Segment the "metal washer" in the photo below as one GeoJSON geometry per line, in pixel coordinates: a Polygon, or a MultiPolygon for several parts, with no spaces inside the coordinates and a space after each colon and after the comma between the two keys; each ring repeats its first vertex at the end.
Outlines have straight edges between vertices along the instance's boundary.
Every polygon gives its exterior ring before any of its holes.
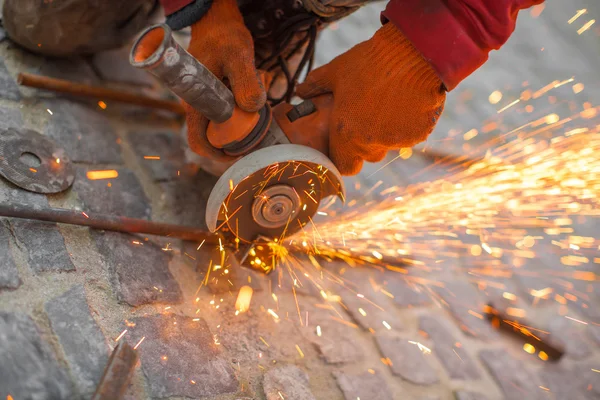
{"type": "Polygon", "coordinates": [[[38,193],[59,193],[69,188],[73,183],[75,176],[73,166],[64,149],[57,146],[51,139],[32,130],[9,128],[0,131],[0,174],[10,182],[26,190],[38,193]],[[22,156],[27,153],[35,155],[40,160],[40,165],[31,166],[22,161],[22,156]]]}

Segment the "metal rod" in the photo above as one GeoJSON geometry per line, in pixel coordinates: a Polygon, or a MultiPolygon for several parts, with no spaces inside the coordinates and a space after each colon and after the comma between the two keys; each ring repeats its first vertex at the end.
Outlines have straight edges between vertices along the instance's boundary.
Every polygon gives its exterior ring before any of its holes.
{"type": "Polygon", "coordinates": [[[19,73],[17,81],[20,85],[37,88],[84,97],[93,98],[99,100],[112,100],[118,102],[132,104],[151,108],[167,110],[183,116],[185,112],[180,102],[157,99],[129,92],[90,85],[75,82],[26,73],[19,73]]]}
{"type": "Polygon", "coordinates": [[[154,75],[179,97],[204,116],[213,122],[220,123],[224,122],[231,117],[235,106],[235,100],[231,91],[210,71],[195,58],[178,44],[174,40],[169,26],[165,24],[158,24],[149,27],[142,31],[132,47],[130,54],[130,64],[135,67],[146,70],[154,75]]]}
{"type": "Polygon", "coordinates": [[[118,400],[122,399],[128,387],[138,360],[138,354],[134,349],[123,340],[117,344],[112,353],[103,374],[100,382],[91,400],[118,400]]]}
{"type": "Polygon", "coordinates": [[[219,242],[220,235],[196,228],[170,224],[160,223],[144,220],[98,213],[56,208],[50,208],[38,209],[32,206],[12,203],[0,203],[0,217],[5,217],[29,219],[91,227],[97,229],[129,233],[137,233],[178,238],[186,240],[203,241],[216,244],[219,242]]]}

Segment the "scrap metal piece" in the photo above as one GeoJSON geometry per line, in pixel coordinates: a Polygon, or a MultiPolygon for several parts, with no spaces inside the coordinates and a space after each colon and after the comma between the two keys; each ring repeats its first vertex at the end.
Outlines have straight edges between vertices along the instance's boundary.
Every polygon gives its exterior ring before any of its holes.
{"type": "Polygon", "coordinates": [[[332,162],[320,152],[309,147],[291,144],[281,144],[260,149],[244,157],[231,166],[221,177],[211,192],[206,209],[206,221],[210,230],[215,231],[222,227],[244,242],[249,243],[261,236],[274,240],[280,240],[302,229],[316,212],[322,199],[331,195],[337,195],[343,201],[345,197],[345,189],[341,175],[332,162]]]}
{"type": "Polygon", "coordinates": [[[138,353],[129,345],[124,341],[120,341],[115,348],[112,353],[99,384],[91,400],[117,400],[122,399],[127,389],[138,361],[138,353]]]}
{"type": "Polygon", "coordinates": [[[26,190],[38,193],[59,193],[69,188],[73,183],[75,176],[74,169],[65,150],[57,146],[51,139],[32,130],[10,128],[0,131],[0,174],[14,184],[26,190]]]}

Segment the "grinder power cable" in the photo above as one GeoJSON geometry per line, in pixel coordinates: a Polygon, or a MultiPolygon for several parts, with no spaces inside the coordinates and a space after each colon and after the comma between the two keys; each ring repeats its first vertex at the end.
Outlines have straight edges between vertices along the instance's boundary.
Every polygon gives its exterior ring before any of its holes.
{"type": "Polygon", "coordinates": [[[268,104],[257,113],[248,113],[236,106],[235,99],[229,88],[174,40],[170,28],[165,24],[156,24],[145,29],[135,41],[130,54],[130,63],[135,67],[147,70],[163,82],[169,89],[208,119],[207,138],[212,146],[238,159],[220,178],[210,194],[206,210],[206,222],[210,230],[232,234],[243,243],[270,240],[280,241],[304,228],[316,212],[322,199],[334,195],[345,201],[345,190],[341,175],[331,160],[327,157],[329,144],[327,118],[321,118],[322,113],[331,113],[334,98],[329,94],[308,100],[296,105],[282,103],[272,109],[268,104]]]}

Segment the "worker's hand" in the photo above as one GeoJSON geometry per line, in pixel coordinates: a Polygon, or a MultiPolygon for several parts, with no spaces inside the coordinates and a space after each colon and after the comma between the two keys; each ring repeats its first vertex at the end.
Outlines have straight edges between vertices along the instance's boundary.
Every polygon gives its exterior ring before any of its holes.
{"type": "Polygon", "coordinates": [[[364,161],[377,162],[384,158],[388,150],[410,147],[425,140],[431,132],[443,110],[445,95],[442,83],[432,68],[392,23],[387,23],[369,40],[359,44],[326,65],[314,70],[297,89],[297,94],[305,99],[328,93],[333,93],[334,103],[329,122],[329,156],[342,174],[353,175],[359,172],[364,161]]]}
{"type": "MultiPolygon", "coordinates": [[[[249,112],[255,112],[261,109],[266,101],[266,92],[255,68],[253,39],[245,25],[236,0],[214,0],[210,9],[201,19],[192,25],[191,39],[188,51],[220,79],[226,79],[230,85],[237,104],[242,109],[249,112]]],[[[206,128],[209,120],[185,103],[189,146],[195,152],[203,156],[223,161],[231,161],[231,157],[225,155],[222,151],[211,146],[206,137],[206,128]]]]}

